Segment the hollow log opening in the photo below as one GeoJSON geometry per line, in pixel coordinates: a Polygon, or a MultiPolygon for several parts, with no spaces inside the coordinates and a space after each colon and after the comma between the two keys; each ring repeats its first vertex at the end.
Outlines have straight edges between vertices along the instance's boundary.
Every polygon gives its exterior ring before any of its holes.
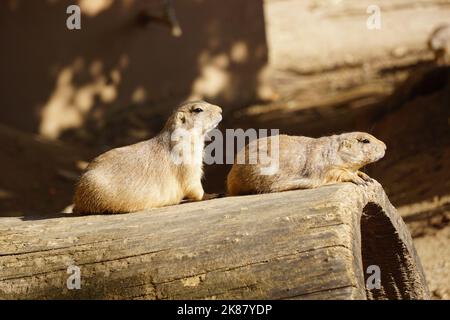
{"type": "Polygon", "coordinates": [[[363,214],[361,218],[361,245],[363,266],[366,288],[366,295],[368,300],[399,299],[417,299],[415,287],[419,285],[417,277],[417,272],[414,268],[414,262],[404,243],[400,238],[391,221],[384,212],[381,207],[373,203],[368,203],[363,210],[363,214]],[[376,276],[374,271],[371,271],[370,266],[379,267],[380,275],[380,279],[375,288],[370,288],[368,283],[376,284],[376,276]]]}

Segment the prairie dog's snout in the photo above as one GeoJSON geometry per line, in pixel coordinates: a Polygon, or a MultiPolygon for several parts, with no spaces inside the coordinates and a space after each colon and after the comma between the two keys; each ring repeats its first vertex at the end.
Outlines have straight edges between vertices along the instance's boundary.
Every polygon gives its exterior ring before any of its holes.
{"type": "Polygon", "coordinates": [[[379,140],[378,141],[379,143],[375,145],[377,152],[378,150],[378,157],[373,161],[377,161],[383,158],[386,152],[387,148],[386,144],[383,142],[379,140]]]}
{"type": "Polygon", "coordinates": [[[207,126],[206,130],[208,131],[213,129],[217,127],[222,120],[223,119],[222,114],[222,109],[219,107],[215,105],[208,105],[210,106],[206,108],[206,111],[208,115],[207,126]]]}

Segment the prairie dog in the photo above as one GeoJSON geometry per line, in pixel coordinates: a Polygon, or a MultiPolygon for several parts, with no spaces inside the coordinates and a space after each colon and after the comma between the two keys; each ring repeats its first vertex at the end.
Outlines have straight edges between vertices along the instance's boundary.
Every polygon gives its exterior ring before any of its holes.
{"type": "Polygon", "coordinates": [[[204,192],[201,182],[203,171],[203,155],[204,143],[206,134],[217,126],[222,119],[222,108],[205,102],[204,101],[185,103],[179,106],[169,118],[161,132],[154,138],[129,146],[113,149],[99,156],[91,162],[86,171],[81,177],[77,185],[74,198],[74,213],[127,213],[180,203],[185,198],[197,201],[203,198],[204,192]]]}
{"type": "Polygon", "coordinates": [[[359,169],[368,164],[379,160],[384,156],[386,148],[385,144],[371,135],[363,132],[353,132],[314,139],[307,137],[282,135],[258,139],[248,144],[237,155],[245,159],[245,163],[241,164],[235,162],[227,178],[227,184],[228,194],[235,195],[277,192],[296,189],[307,189],[340,182],[352,182],[361,186],[373,180],[359,169]],[[259,161],[249,162],[251,150],[274,157],[270,163],[271,167],[277,161],[274,172],[267,172],[268,164],[264,165],[259,161]],[[271,148],[279,144],[277,149],[271,148]]]}
{"type": "Polygon", "coordinates": [[[445,65],[446,64],[450,64],[450,25],[445,25],[445,24],[436,28],[432,33],[428,41],[428,46],[430,50],[434,53],[436,63],[445,65]]]}

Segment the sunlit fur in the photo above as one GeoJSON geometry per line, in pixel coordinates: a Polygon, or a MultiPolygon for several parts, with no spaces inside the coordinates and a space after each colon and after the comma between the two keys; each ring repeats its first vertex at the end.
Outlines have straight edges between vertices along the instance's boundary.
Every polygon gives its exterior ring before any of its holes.
{"type": "MultiPolygon", "coordinates": [[[[247,155],[247,161],[243,164],[234,164],[227,178],[227,188],[230,195],[277,192],[286,190],[316,188],[320,186],[342,182],[352,182],[359,185],[367,184],[372,180],[359,169],[368,164],[379,160],[385,155],[386,144],[367,133],[359,132],[353,132],[314,139],[308,137],[279,135],[279,160],[278,169],[271,175],[263,175],[261,169],[268,165],[259,163],[249,164],[247,155]]],[[[272,154],[272,144],[277,142],[274,137],[257,139],[258,152],[272,154]]],[[[249,144],[241,152],[249,153],[249,144]]]]}
{"type": "Polygon", "coordinates": [[[214,128],[222,120],[221,109],[217,106],[201,101],[186,103],[178,107],[170,117],[162,130],[155,138],[132,145],[111,150],[94,159],[80,179],[77,185],[74,198],[74,213],[121,213],[132,212],[180,203],[184,198],[195,200],[202,200],[204,193],[201,182],[202,176],[202,159],[205,137],[206,133],[214,128]],[[173,160],[171,152],[179,143],[187,143],[183,139],[172,141],[171,135],[176,130],[181,128],[189,133],[192,153],[198,158],[194,162],[177,164],[173,160]],[[202,108],[203,112],[197,113],[192,111],[196,108],[202,108]]]}

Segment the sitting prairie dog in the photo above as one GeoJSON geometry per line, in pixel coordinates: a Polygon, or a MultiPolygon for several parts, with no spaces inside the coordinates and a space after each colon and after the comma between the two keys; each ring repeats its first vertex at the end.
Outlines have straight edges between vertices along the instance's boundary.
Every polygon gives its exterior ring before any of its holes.
{"type": "Polygon", "coordinates": [[[431,35],[428,41],[428,46],[431,51],[433,51],[435,58],[435,62],[439,64],[450,64],[450,25],[441,25],[434,30],[431,35]]]}
{"type": "Polygon", "coordinates": [[[91,162],[77,184],[74,199],[74,213],[126,213],[181,203],[184,198],[199,201],[204,197],[204,192],[201,182],[203,171],[203,151],[206,134],[217,126],[222,119],[222,108],[205,102],[204,101],[185,103],[179,106],[169,118],[161,132],[155,138],[125,147],[113,149],[99,156],[91,162]]]}
{"type": "Polygon", "coordinates": [[[369,134],[361,132],[353,132],[314,139],[309,137],[281,135],[258,139],[248,144],[238,153],[233,166],[227,177],[227,187],[229,195],[236,195],[277,192],[298,189],[307,189],[340,182],[352,182],[359,185],[364,185],[371,181],[371,177],[358,170],[364,166],[380,159],[385,155],[386,144],[369,134]],[[260,161],[261,157],[255,157],[257,153],[268,156],[264,164],[260,161]],[[238,163],[239,157],[244,160],[238,163]],[[274,149],[272,145],[280,147],[274,149]]]}

